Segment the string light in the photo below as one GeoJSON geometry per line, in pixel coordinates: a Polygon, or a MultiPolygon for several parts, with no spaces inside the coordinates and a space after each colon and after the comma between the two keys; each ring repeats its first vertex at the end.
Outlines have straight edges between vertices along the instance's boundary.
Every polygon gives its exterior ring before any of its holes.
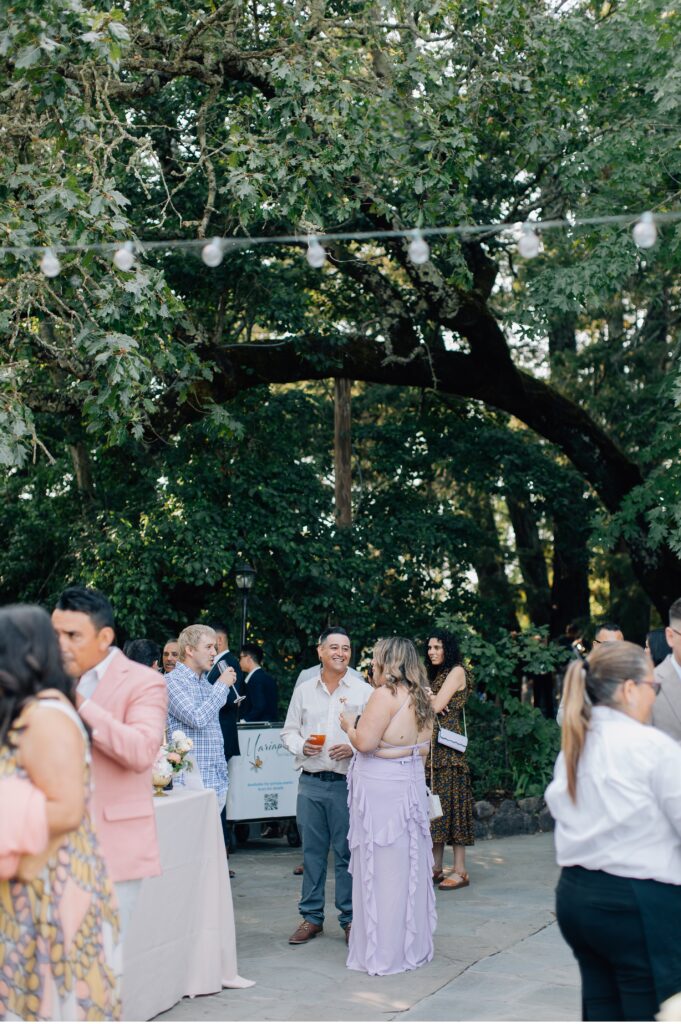
{"type": "Polygon", "coordinates": [[[61,265],[59,260],[52,249],[48,248],[44,252],[39,265],[41,270],[45,277],[50,278],[55,278],[59,273],[61,269],[61,265]]]}
{"type": "Polygon", "coordinates": [[[135,261],[133,242],[127,241],[114,253],[113,262],[116,267],[122,271],[130,271],[134,265],[135,261]]]}
{"type": "Polygon", "coordinates": [[[40,267],[45,276],[56,277],[60,270],[58,253],[78,253],[85,252],[111,254],[118,269],[133,269],[136,253],[158,251],[199,251],[206,266],[216,267],[221,263],[226,251],[244,251],[260,246],[287,245],[306,246],[306,257],[311,266],[319,270],[326,260],[323,242],[409,240],[408,254],[415,264],[426,262],[428,249],[426,238],[439,237],[479,238],[486,241],[493,236],[516,236],[522,232],[518,245],[520,253],[526,258],[533,258],[539,252],[541,245],[538,233],[556,229],[573,229],[581,227],[633,225],[634,242],[643,249],[655,244],[660,224],[681,222],[681,209],[666,212],[634,214],[630,213],[577,217],[570,213],[563,218],[534,221],[530,223],[506,222],[413,228],[322,233],[313,236],[300,234],[244,237],[215,237],[208,242],[195,238],[152,240],[139,239],[134,243],[107,242],[58,244],[49,248],[39,245],[0,245],[0,258],[33,255],[40,258],[40,267]]]}
{"type": "Polygon", "coordinates": [[[204,245],[201,251],[201,257],[204,263],[209,267],[214,268],[220,265],[223,259],[223,247],[222,240],[218,237],[214,237],[210,242],[204,245]]]}
{"type": "Polygon", "coordinates": [[[410,261],[416,265],[422,265],[429,261],[430,254],[430,248],[419,230],[413,232],[413,237],[408,247],[408,254],[410,261]]]}
{"type": "Polygon", "coordinates": [[[313,236],[309,241],[306,256],[307,261],[310,266],[315,269],[319,269],[323,267],[326,261],[326,253],[323,247],[319,242],[317,238],[313,236]]]}
{"type": "Polygon", "coordinates": [[[525,259],[531,259],[537,256],[540,250],[540,241],[539,237],[531,224],[527,223],[523,225],[522,234],[518,243],[518,253],[525,259]]]}
{"type": "Polygon", "coordinates": [[[640,218],[634,227],[632,233],[634,242],[638,247],[646,249],[654,246],[657,239],[657,229],[653,213],[648,211],[642,214],[640,218]]]}

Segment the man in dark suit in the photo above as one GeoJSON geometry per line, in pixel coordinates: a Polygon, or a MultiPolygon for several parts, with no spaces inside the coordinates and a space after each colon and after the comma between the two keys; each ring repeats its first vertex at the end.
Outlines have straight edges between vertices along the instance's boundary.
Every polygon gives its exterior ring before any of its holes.
{"type": "Polygon", "coordinates": [[[236,682],[230,689],[227,703],[220,711],[220,723],[223,735],[225,757],[227,761],[233,756],[239,756],[240,752],[238,737],[237,722],[246,706],[244,702],[246,695],[246,690],[244,684],[244,674],[235,655],[229,649],[228,631],[224,625],[212,626],[216,634],[217,654],[214,665],[207,677],[209,683],[213,684],[221,674],[228,666],[234,668],[237,677],[236,682]]]}
{"type": "Polygon", "coordinates": [[[246,675],[246,683],[248,690],[248,696],[247,707],[243,717],[247,722],[257,722],[266,721],[273,722],[278,720],[278,690],[276,680],[261,667],[263,656],[263,649],[255,643],[247,643],[241,646],[239,661],[241,669],[246,675]]]}
{"type": "MultiPolygon", "coordinates": [[[[207,677],[209,683],[214,684],[227,667],[233,667],[237,677],[235,684],[229,688],[227,702],[219,711],[219,720],[223,737],[225,758],[228,763],[231,757],[240,755],[237,723],[245,706],[245,695],[244,674],[236,657],[229,650],[228,630],[223,624],[217,624],[213,626],[216,636],[217,653],[214,665],[207,677]]],[[[233,844],[226,818],[226,807],[223,807],[220,815],[225,845],[228,849],[233,844]]],[[[234,877],[234,873],[230,868],[230,876],[234,877]]]]}

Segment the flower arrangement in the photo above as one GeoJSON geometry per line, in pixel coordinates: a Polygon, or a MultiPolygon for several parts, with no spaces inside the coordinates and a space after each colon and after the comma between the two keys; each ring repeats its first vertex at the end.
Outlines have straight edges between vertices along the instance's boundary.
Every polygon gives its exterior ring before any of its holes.
{"type": "Polygon", "coordinates": [[[193,760],[187,757],[193,748],[193,741],[189,738],[180,730],[175,730],[172,734],[170,741],[165,744],[161,749],[166,759],[170,764],[174,775],[184,770],[192,770],[194,766],[193,760]]]}
{"type": "Polygon", "coordinates": [[[152,769],[152,783],[157,796],[165,795],[163,790],[175,775],[184,770],[193,770],[194,762],[187,756],[193,748],[193,741],[180,730],[175,730],[172,734],[170,741],[166,741],[160,748],[152,769]]]}

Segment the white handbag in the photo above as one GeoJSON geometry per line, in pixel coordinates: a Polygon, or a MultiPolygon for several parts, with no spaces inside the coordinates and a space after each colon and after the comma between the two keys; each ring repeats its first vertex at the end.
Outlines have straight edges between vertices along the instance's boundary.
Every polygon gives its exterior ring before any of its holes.
{"type": "Polygon", "coordinates": [[[439,795],[432,792],[433,780],[432,751],[431,753],[431,769],[430,773],[431,777],[430,782],[431,783],[430,788],[426,787],[428,799],[428,806],[429,818],[431,821],[443,816],[443,811],[439,795]]]}
{"type": "Polygon", "coordinates": [[[466,721],[464,707],[463,712],[464,735],[451,730],[439,728],[438,737],[438,743],[462,753],[465,752],[468,744],[466,721]]]}

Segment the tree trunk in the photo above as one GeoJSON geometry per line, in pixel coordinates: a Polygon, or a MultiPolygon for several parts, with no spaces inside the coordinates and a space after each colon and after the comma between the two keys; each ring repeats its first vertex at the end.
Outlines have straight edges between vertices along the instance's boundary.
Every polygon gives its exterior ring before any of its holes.
{"type": "Polygon", "coordinates": [[[567,625],[575,620],[585,626],[590,616],[589,585],[589,555],[588,542],[591,530],[589,516],[578,514],[570,519],[561,517],[554,520],[553,579],[551,593],[551,609],[550,633],[553,638],[562,635],[567,625]]]}
{"type": "Polygon", "coordinates": [[[351,393],[352,381],[346,378],[336,378],[334,394],[334,427],[335,505],[335,517],[337,528],[348,528],[352,527],[352,492],[351,461],[352,457],[351,438],[351,393]]]}
{"type": "Polygon", "coordinates": [[[626,640],[643,645],[650,626],[651,603],[641,588],[633,573],[630,559],[624,543],[620,543],[617,550],[607,556],[610,599],[607,618],[620,625],[626,640]]]}
{"type": "Polygon", "coordinates": [[[527,495],[521,496],[506,493],[506,501],[516,541],[516,550],[525,589],[527,612],[533,625],[548,625],[551,618],[551,596],[546,562],[537,524],[537,517],[527,495]]]}
{"type": "Polygon", "coordinates": [[[78,442],[68,446],[75,474],[77,488],[80,495],[88,501],[93,501],[95,497],[95,490],[89,451],[83,442],[78,442]]]}
{"type": "Polygon", "coordinates": [[[473,549],[472,563],[478,579],[478,592],[484,613],[487,608],[490,620],[508,629],[519,631],[519,627],[512,590],[505,572],[505,562],[494,515],[491,499],[488,493],[467,487],[461,494],[461,506],[472,518],[479,531],[479,540],[472,545],[473,549]]]}

